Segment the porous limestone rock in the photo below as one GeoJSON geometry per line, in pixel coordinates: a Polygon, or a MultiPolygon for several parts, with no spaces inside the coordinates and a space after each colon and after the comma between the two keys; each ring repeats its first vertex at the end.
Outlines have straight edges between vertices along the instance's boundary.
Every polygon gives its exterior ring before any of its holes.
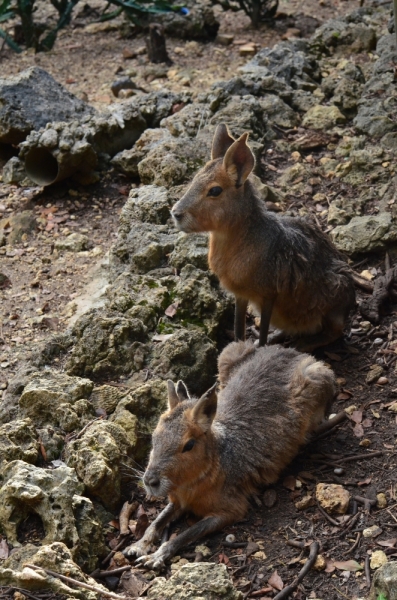
{"type": "Polygon", "coordinates": [[[103,376],[109,374],[127,374],[132,371],[139,370],[142,366],[146,350],[143,342],[147,340],[146,328],[140,319],[130,318],[104,308],[102,309],[92,309],[77,320],[72,329],[72,333],[75,342],[72,350],[65,364],[65,370],[69,375],[92,376],[103,376]]]}
{"type": "Polygon", "coordinates": [[[90,380],[77,377],[71,377],[55,371],[45,371],[33,375],[25,386],[19,399],[19,412],[22,417],[29,417],[36,426],[44,426],[49,424],[60,427],[66,431],[71,431],[93,418],[93,411],[91,403],[87,400],[93,388],[93,384],[90,380]]]}
{"type": "Polygon", "coordinates": [[[336,227],[331,233],[332,239],[336,247],[350,255],[354,255],[362,253],[367,253],[383,249],[389,244],[397,241],[397,228],[390,213],[384,212],[377,215],[361,216],[352,218],[348,224],[336,227]]]}
{"type": "Polygon", "coordinates": [[[160,416],[168,407],[167,400],[168,399],[166,381],[158,379],[152,379],[140,386],[120,400],[115,410],[114,414],[110,417],[110,421],[117,424],[123,428],[127,437],[130,447],[130,451],[136,462],[141,463],[146,460],[150,447],[150,436],[156,425],[160,416]]]}
{"type": "Polygon", "coordinates": [[[350,50],[355,52],[370,51],[374,49],[376,45],[376,31],[365,22],[365,16],[371,11],[366,8],[362,8],[352,12],[348,15],[328,20],[316,30],[310,41],[310,45],[313,50],[327,54],[330,47],[340,47],[345,50],[347,45],[350,50]]]}
{"type": "Polygon", "coordinates": [[[209,0],[185,0],[184,5],[189,11],[185,14],[180,11],[170,11],[165,13],[147,14],[146,18],[147,22],[161,23],[166,34],[172,37],[193,40],[197,39],[208,40],[212,40],[216,37],[219,27],[219,22],[215,16],[212,4],[209,0]]]}
{"type": "Polygon", "coordinates": [[[126,433],[119,425],[106,421],[97,421],[87,428],[80,437],[69,442],[65,449],[64,459],[69,466],[74,468],[79,478],[84,484],[89,492],[101,500],[107,508],[114,509],[120,498],[120,462],[129,463],[130,445],[126,433]]]}
{"type": "Polygon", "coordinates": [[[4,463],[10,462],[16,460],[21,460],[27,463],[35,464],[38,457],[39,445],[37,435],[34,430],[30,419],[14,420],[0,426],[0,466],[4,466],[4,463]]]}
{"type": "Polygon", "coordinates": [[[116,408],[119,402],[125,397],[128,392],[128,389],[121,389],[118,387],[111,385],[103,385],[94,388],[90,398],[94,406],[95,410],[105,410],[107,414],[111,414],[116,408]]]}
{"type": "Polygon", "coordinates": [[[319,483],[316,487],[316,499],[325,511],[330,514],[336,513],[339,514],[345,514],[348,508],[350,497],[349,492],[340,485],[336,484],[327,484],[319,483]]]}
{"type": "Polygon", "coordinates": [[[311,128],[321,130],[327,130],[339,124],[345,124],[346,118],[335,105],[328,106],[320,105],[316,105],[309,109],[303,119],[302,124],[303,127],[311,128]]]}
{"type": "Polygon", "coordinates": [[[253,74],[262,78],[271,75],[284,82],[293,88],[312,91],[317,87],[317,82],[320,77],[320,73],[318,64],[315,58],[309,51],[308,41],[303,40],[289,40],[277,44],[271,48],[266,47],[259,51],[251,61],[238,70],[244,74],[253,74]]]}
{"type": "MultiPolygon", "coordinates": [[[[17,549],[5,560],[0,564],[0,580],[3,585],[8,585],[33,591],[48,589],[58,594],[62,594],[69,598],[74,598],[78,600],[97,600],[98,594],[89,590],[74,586],[70,587],[58,578],[49,576],[42,571],[37,571],[25,566],[29,563],[61,574],[102,589],[101,584],[83,573],[79,566],[74,562],[71,550],[63,543],[55,542],[38,548],[30,543],[17,549]]],[[[103,587],[104,592],[108,591],[103,587]]]]}
{"type": "Polygon", "coordinates": [[[370,600],[377,600],[382,596],[388,600],[397,600],[397,561],[390,561],[379,568],[374,572],[370,595],[370,600]]]}
{"type": "Polygon", "coordinates": [[[156,578],[149,589],[147,594],[148,598],[155,600],[161,597],[164,600],[242,600],[243,596],[242,592],[236,590],[229,576],[226,566],[222,564],[206,563],[202,562],[200,563],[192,563],[183,565],[180,569],[167,580],[162,577],[156,578]]]}
{"type": "Polygon", "coordinates": [[[207,335],[212,339],[216,339],[219,330],[223,330],[227,321],[232,322],[234,310],[234,301],[232,297],[220,288],[218,280],[207,272],[202,271],[190,264],[188,264],[182,268],[178,282],[174,290],[174,302],[178,304],[176,316],[185,327],[189,325],[203,327],[207,335]]]}
{"type": "Polygon", "coordinates": [[[178,236],[173,252],[169,255],[169,264],[173,267],[179,270],[183,268],[186,265],[190,264],[204,271],[208,269],[208,234],[186,234],[181,232],[178,236]]]}
{"type": "Polygon", "coordinates": [[[23,236],[29,236],[37,229],[37,222],[33,211],[29,210],[23,210],[25,211],[13,214],[0,220],[0,231],[4,229],[8,234],[7,239],[7,243],[11,245],[20,242],[23,236]]]}
{"type": "Polygon", "coordinates": [[[51,75],[39,67],[31,67],[13,76],[0,78],[0,142],[17,145],[24,140],[31,130],[38,130],[51,121],[68,121],[96,113],[95,109],[76,97],[55,81],[51,75]]]}
{"type": "Polygon", "coordinates": [[[118,234],[118,238],[110,253],[110,264],[111,268],[116,268],[120,264],[120,271],[125,269],[125,264],[128,264],[131,271],[139,273],[145,273],[151,270],[165,265],[167,261],[167,256],[173,250],[175,242],[177,238],[177,233],[173,227],[170,228],[165,225],[158,225],[146,222],[141,222],[134,219],[131,214],[134,210],[134,198],[132,197],[126,204],[120,215],[120,224],[118,234]]]}
{"type": "MultiPolygon", "coordinates": [[[[3,167],[2,176],[3,183],[10,184],[14,184],[23,183],[25,184],[29,181],[27,177],[24,164],[18,157],[15,156],[10,159],[7,162],[3,167]]],[[[34,184],[31,181],[30,184],[34,184]]]]}
{"type": "Polygon", "coordinates": [[[386,564],[387,564],[388,560],[387,556],[383,550],[376,550],[372,552],[372,553],[370,561],[370,565],[371,569],[377,569],[381,567],[386,564]]]}
{"type": "Polygon", "coordinates": [[[155,185],[148,185],[131,190],[127,201],[123,208],[123,220],[139,220],[137,221],[152,223],[161,225],[166,223],[170,217],[170,210],[171,202],[168,195],[167,188],[155,185]]]}
{"type": "Polygon", "coordinates": [[[166,340],[156,344],[152,350],[150,362],[148,368],[158,377],[175,381],[182,379],[192,393],[201,394],[214,384],[217,367],[217,353],[215,345],[202,331],[195,329],[183,329],[176,331],[166,340]]]}
{"type": "Polygon", "coordinates": [[[55,242],[55,248],[58,250],[64,250],[72,252],[79,252],[87,249],[89,245],[89,239],[86,235],[75,232],[62,239],[57,239],[55,242]]]}
{"type": "Polygon", "coordinates": [[[177,281],[177,277],[167,274],[169,270],[164,269],[160,269],[158,273],[159,277],[147,275],[137,275],[126,271],[116,278],[114,282],[108,291],[109,305],[111,309],[125,313],[126,317],[131,318],[140,319],[151,331],[156,327],[158,319],[164,315],[164,311],[171,302],[171,295],[177,281]],[[164,277],[160,276],[164,273],[164,277]]]}
{"type": "Polygon", "coordinates": [[[79,541],[72,504],[74,495],[81,495],[84,490],[83,484],[79,482],[73,469],[66,467],[60,467],[52,470],[39,468],[19,460],[15,460],[5,465],[0,472],[0,527],[10,543],[19,547],[18,536],[18,525],[31,514],[37,514],[43,522],[45,534],[43,544],[49,544],[53,542],[62,542],[71,548],[77,547],[79,541]]]}
{"type": "Polygon", "coordinates": [[[195,172],[207,162],[210,152],[210,144],[208,139],[202,136],[194,139],[184,138],[186,137],[175,138],[170,136],[165,139],[162,144],[157,145],[138,163],[138,173],[143,184],[152,184],[160,186],[170,187],[184,183],[190,180],[195,172]]]}

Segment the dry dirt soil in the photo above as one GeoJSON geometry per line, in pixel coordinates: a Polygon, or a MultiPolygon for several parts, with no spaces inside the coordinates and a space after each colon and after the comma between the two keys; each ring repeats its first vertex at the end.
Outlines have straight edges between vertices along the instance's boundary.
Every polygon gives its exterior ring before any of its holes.
{"type": "MultiPolygon", "coordinates": [[[[236,585],[247,598],[272,598],[280,587],[293,581],[307,557],[310,542],[319,541],[325,569],[310,571],[298,588],[294,598],[349,599],[365,597],[372,571],[357,569],[357,563],[367,563],[372,550],[381,549],[391,556],[397,557],[397,507],[396,413],[388,410],[397,397],[396,356],[392,342],[397,324],[396,307],[389,306],[380,325],[363,333],[353,315],[351,337],[317,354],[332,365],[339,379],[340,391],[333,409],[335,413],[350,406],[352,418],[312,443],[303,451],[274,488],[255,498],[246,520],[204,541],[211,552],[209,560],[226,563],[236,585]],[[301,511],[294,505],[305,496],[314,496],[316,482],[342,484],[356,498],[346,522],[344,517],[331,520],[319,510],[313,499],[306,510],[301,511]],[[384,368],[384,382],[369,386],[364,380],[370,366],[380,362],[384,368]],[[383,532],[376,538],[364,538],[362,531],[373,525],[379,526],[383,532]],[[386,494],[387,506],[379,509],[375,496],[380,493],[386,494]],[[225,537],[233,533],[234,541],[227,543],[225,537]]],[[[134,182],[111,172],[96,184],[85,187],[66,181],[45,190],[0,184],[0,217],[33,208],[38,222],[38,232],[0,255],[1,270],[11,279],[12,287],[0,290],[0,393],[29,351],[45,338],[67,326],[69,304],[90,280],[90,270],[106,252],[117,234],[118,215],[134,182]],[[75,231],[89,236],[92,248],[82,253],[58,253],[54,248],[55,240],[75,231]]],[[[205,43],[167,39],[167,46],[174,65],[163,79],[144,77],[147,59],[144,53],[131,60],[122,57],[146,45],[143,33],[122,37],[116,24],[111,22],[89,34],[85,28],[96,20],[97,12],[77,8],[72,25],[60,33],[55,49],[49,53],[16,55],[4,46],[0,55],[1,76],[11,75],[32,65],[40,65],[71,91],[99,108],[114,101],[109,86],[120,74],[135,71],[137,84],[148,91],[166,88],[175,91],[188,88],[196,95],[217,80],[230,78],[247,59],[239,56],[239,43],[225,47],[215,42],[205,43]]],[[[279,17],[292,28],[294,15],[301,13],[315,17],[320,23],[333,16],[350,11],[359,6],[359,0],[282,0],[279,11],[292,18],[279,17]]],[[[261,46],[272,46],[280,40],[287,27],[253,29],[243,13],[220,13],[221,32],[234,34],[236,42],[255,41],[261,46]]],[[[152,519],[162,505],[147,500],[133,482],[125,480],[125,501],[133,490],[143,510],[152,519]]],[[[359,270],[369,268],[384,272],[384,257],[370,257],[359,265],[359,270]]],[[[283,169],[285,158],[272,153],[269,175],[283,169]]],[[[34,524],[23,533],[23,540],[30,541],[41,537],[34,524]]],[[[196,554],[191,546],[181,558],[194,561],[196,554]]],[[[108,540],[111,548],[116,544],[117,532],[116,528],[108,540]]],[[[299,209],[298,205],[290,198],[290,209],[299,209]]],[[[181,522],[171,533],[187,525],[181,522]]]]}

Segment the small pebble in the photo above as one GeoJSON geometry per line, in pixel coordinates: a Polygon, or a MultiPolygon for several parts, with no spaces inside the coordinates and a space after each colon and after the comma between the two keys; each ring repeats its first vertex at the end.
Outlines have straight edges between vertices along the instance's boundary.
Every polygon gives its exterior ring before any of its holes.
{"type": "Polygon", "coordinates": [[[382,344],[384,340],[381,338],[375,338],[374,343],[374,344],[378,345],[382,344]]]}
{"type": "Polygon", "coordinates": [[[225,539],[226,541],[226,542],[230,543],[234,543],[236,539],[234,535],[232,534],[228,534],[230,535],[227,535],[225,539]]]}
{"type": "Polygon", "coordinates": [[[385,385],[389,383],[389,379],[386,377],[383,376],[379,378],[376,383],[379,385],[385,385]]]}
{"type": "Polygon", "coordinates": [[[345,474],[344,473],[344,469],[339,467],[334,469],[334,474],[339,475],[345,474]]]}

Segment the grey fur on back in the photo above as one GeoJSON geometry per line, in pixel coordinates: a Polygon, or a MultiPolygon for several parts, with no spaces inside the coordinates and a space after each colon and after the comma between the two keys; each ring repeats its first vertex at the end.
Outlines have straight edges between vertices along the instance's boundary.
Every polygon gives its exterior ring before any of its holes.
{"type": "Polygon", "coordinates": [[[280,472],[298,452],[300,446],[307,441],[307,436],[321,421],[335,394],[335,378],[333,372],[321,362],[306,354],[299,353],[295,350],[274,346],[258,348],[253,353],[251,343],[238,342],[229,345],[219,357],[219,371],[224,370],[226,363],[230,372],[226,387],[219,393],[217,413],[213,425],[213,430],[217,438],[221,465],[226,475],[226,482],[231,485],[241,479],[243,474],[256,485],[260,482],[270,483],[276,480],[280,472]],[[235,357],[236,369],[232,368],[231,354],[235,357]],[[239,356],[244,358],[240,363],[239,356]]]}

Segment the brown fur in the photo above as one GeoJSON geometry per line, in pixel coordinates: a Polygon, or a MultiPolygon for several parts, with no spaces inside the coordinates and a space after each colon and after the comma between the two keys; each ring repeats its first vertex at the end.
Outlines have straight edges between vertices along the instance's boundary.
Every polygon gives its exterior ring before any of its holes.
{"type": "MultiPolygon", "coordinates": [[[[334,396],[335,382],[333,372],[321,362],[306,354],[300,354],[295,350],[276,347],[254,348],[250,342],[231,343],[219,357],[220,378],[224,387],[217,396],[214,387],[199,399],[181,397],[175,404],[176,390],[169,382],[170,409],[162,415],[152,438],[153,446],[144,480],[148,493],[155,495],[168,495],[170,506],[166,509],[167,521],[188,510],[203,519],[169,543],[165,544],[151,557],[145,557],[141,560],[149,566],[161,566],[164,560],[177,552],[182,546],[244,517],[248,506],[248,497],[261,485],[275,482],[279,476],[321,421],[334,396]]],[[[144,556],[164,525],[165,516],[163,512],[147,531],[144,538],[126,550],[127,556],[144,556]]]]}
{"type": "Polygon", "coordinates": [[[329,343],[342,335],[346,319],[355,302],[355,290],[348,266],[327,236],[315,225],[298,218],[280,217],[268,212],[248,176],[254,165],[253,155],[246,143],[247,133],[234,141],[226,127],[220,125],[214,136],[212,159],[196,175],[184,196],[174,205],[172,212],[177,228],[186,232],[210,231],[209,253],[208,257],[210,269],[218,276],[223,286],[236,296],[236,318],[235,329],[236,339],[245,339],[245,314],[248,300],[258,307],[261,313],[261,328],[260,345],[266,343],[269,322],[289,334],[301,336],[300,349],[307,350],[329,343]],[[222,192],[215,196],[211,192],[216,188],[222,192]]]}

